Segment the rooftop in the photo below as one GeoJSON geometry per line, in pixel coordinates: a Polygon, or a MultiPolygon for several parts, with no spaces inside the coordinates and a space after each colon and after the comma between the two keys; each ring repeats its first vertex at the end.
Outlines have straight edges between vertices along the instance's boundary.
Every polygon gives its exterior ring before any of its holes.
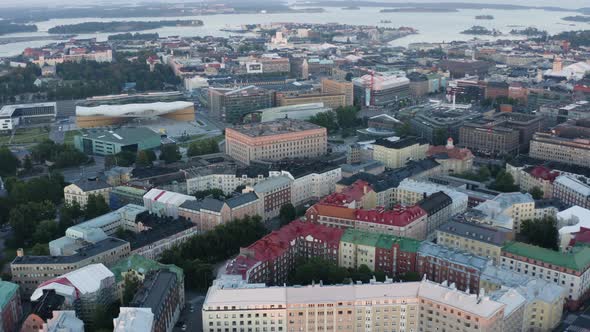
{"type": "Polygon", "coordinates": [[[539,179],[552,182],[560,175],[560,173],[556,171],[552,171],[552,170],[544,166],[531,166],[524,169],[524,171],[528,173],[532,176],[539,179]]]}
{"type": "Polygon", "coordinates": [[[256,123],[248,124],[226,129],[229,131],[234,131],[253,138],[258,137],[278,135],[311,130],[326,129],[319,126],[308,122],[292,119],[282,119],[274,121],[262,123],[256,123]]]}
{"type": "Polygon", "coordinates": [[[256,193],[265,193],[281,187],[290,185],[291,181],[287,176],[277,176],[275,177],[271,177],[267,179],[256,184],[253,188],[256,193]]]}
{"type": "Polygon", "coordinates": [[[430,195],[419,202],[418,201],[418,205],[430,215],[436,213],[440,209],[452,205],[453,202],[450,196],[449,196],[442,191],[440,191],[430,195]]]}
{"type": "Polygon", "coordinates": [[[418,256],[426,256],[435,257],[442,260],[448,261],[452,263],[473,268],[481,272],[490,263],[488,259],[484,257],[471,254],[467,252],[447,247],[429,242],[423,242],[418,251],[418,256]]]}
{"type": "Polygon", "coordinates": [[[564,253],[524,243],[520,242],[512,242],[503,247],[502,251],[516,255],[562,267],[573,270],[582,272],[587,270],[590,265],[590,247],[581,247],[571,253],[564,253]]]}
{"type": "Polygon", "coordinates": [[[428,141],[422,138],[412,137],[403,138],[395,141],[393,141],[386,139],[377,139],[374,145],[382,146],[386,148],[393,149],[402,149],[414,145],[427,145],[428,141]]]}
{"type": "Polygon", "coordinates": [[[456,221],[451,221],[440,226],[437,230],[443,232],[457,235],[461,237],[472,239],[477,241],[489,243],[498,246],[502,246],[511,239],[511,232],[505,229],[488,227],[481,224],[456,221]]]}
{"type": "Polygon", "coordinates": [[[109,188],[112,186],[103,180],[95,178],[90,178],[88,179],[84,179],[77,181],[73,183],[75,185],[83,191],[86,192],[92,191],[109,188]]]}
{"type": "Polygon", "coordinates": [[[14,295],[19,293],[18,292],[19,286],[16,284],[9,282],[0,280],[0,313],[8,303],[14,296],[14,295]]]}
{"type": "Polygon", "coordinates": [[[116,144],[127,145],[136,143],[147,139],[156,137],[159,139],[161,135],[146,127],[137,127],[135,128],[128,127],[124,128],[110,130],[106,129],[92,129],[84,131],[81,137],[96,140],[108,142],[116,144]]]}
{"type": "Polygon", "coordinates": [[[559,183],[559,184],[571,189],[580,194],[587,197],[590,197],[590,185],[587,184],[572,176],[566,175],[562,175],[556,178],[555,183],[559,183]]]}
{"type": "Polygon", "coordinates": [[[114,328],[113,332],[138,332],[151,331],[153,326],[154,316],[150,308],[139,308],[121,307],[119,311],[119,316],[115,320],[114,328]]]}
{"type": "Polygon", "coordinates": [[[175,273],[176,273],[178,280],[184,280],[184,275],[183,270],[175,265],[171,264],[163,264],[140,255],[136,254],[133,254],[128,257],[119,261],[114,265],[110,267],[111,272],[114,274],[116,282],[119,283],[124,280],[123,274],[129,270],[133,270],[143,274],[146,274],[151,271],[162,269],[166,269],[175,273]]]}
{"type": "Polygon", "coordinates": [[[407,252],[417,252],[421,242],[417,240],[385,234],[381,234],[359,230],[352,229],[350,228],[345,231],[341,238],[341,242],[356,243],[354,244],[381,248],[386,249],[391,249],[395,244],[399,244],[401,250],[407,252]]]}
{"type": "Polygon", "coordinates": [[[176,274],[165,270],[157,270],[149,273],[144,280],[143,285],[139,288],[129,306],[136,307],[151,308],[153,315],[159,315],[161,312],[160,308],[165,305],[166,296],[177,281],[176,274]]]}

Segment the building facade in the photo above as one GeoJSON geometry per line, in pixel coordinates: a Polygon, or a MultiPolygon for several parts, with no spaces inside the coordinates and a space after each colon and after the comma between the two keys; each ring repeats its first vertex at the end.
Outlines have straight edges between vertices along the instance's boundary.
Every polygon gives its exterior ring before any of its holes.
{"type": "Polygon", "coordinates": [[[425,159],[429,146],[428,142],[422,139],[410,137],[398,140],[399,141],[390,141],[386,139],[379,139],[373,145],[374,150],[373,155],[375,160],[382,162],[387,168],[400,168],[406,166],[407,162],[411,160],[420,160],[425,159]]]}
{"type": "Polygon", "coordinates": [[[265,123],[244,125],[236,128],[227,128],[225,133],[226,141],[226,153],[237,160],[245,164],[249,165],[252,160],[267,160],[274,161],[289,158],[303,158],[318,157],[327,154],[327,130],[316,125],[302,121],[289,119],[284,119],[265,123]]]}
{"type": "Polygon", "coordinates": [[[82,208],[85,208],[88,201],[89,196],[93,195],[98,196],[102,196],[107,204],[109,201],[109,194],[112,188],[109,184],[102,180],[94,178],[89,179],[84,179],[64,187],[64,202],[69,205],[76,203],[82,208]]]}
{"type": "Polygon", "coordinates": [[[588,162],[590,159],[590,140],[586,139],[561,137],[547,133],[535,133],[530,143],[530,157],[543,160],[554,161],[572,165],[587,166],[588,162]]]}
{"type": "Polygon", "coordinates": [[[590,209],[590,184],[587,183],[576,177],[568,175],[561,175],[556,178],[553,184],[553,197],[565,204],[569,206],[579,206],[585,208],[590,209]]]}

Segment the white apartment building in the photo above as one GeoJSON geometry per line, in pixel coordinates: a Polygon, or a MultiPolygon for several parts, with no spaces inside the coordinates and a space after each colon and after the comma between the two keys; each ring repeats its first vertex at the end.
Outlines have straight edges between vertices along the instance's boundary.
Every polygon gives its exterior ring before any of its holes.
{"type": "Polygon", "coordinates": [[[437,192],[443,191],[446,194],[452,199],[451,212],[451,216],[457,215],[466,211],[468,207],[468,196],[461,192],[455,190],[449,187],[429,182],[424,182],[407,178],[400,182],[398,187],[394,189],[395,202],[398,204],[407,205],[413,205],[424,199],[425,195],[429,196],[437,192]]]}

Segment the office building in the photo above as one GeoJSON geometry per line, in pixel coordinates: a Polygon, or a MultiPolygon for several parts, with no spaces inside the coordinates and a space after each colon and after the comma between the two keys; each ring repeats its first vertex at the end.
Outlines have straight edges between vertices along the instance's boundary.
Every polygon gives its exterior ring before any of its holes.
{"type": "Polygon", "coordinates": [[[344,106],[352,106],[354,101],[354,86],[352,82],[325,78],[321,82],[321,90],[323,94],[340,95],[344,95],[345,99],[344,106]]]}
{"type": "Polygon", "coordinates": [[[585,208],[590,209],[590,185],[584,177],[575,177],[571,175],[559,175],[553,183],[553,197],[557,199],[568,206],[579,206],[585,208]]]}
{"type": "Polygon", "coordinates": [[[410,93],[410,80],[405,77],[380,75],[376,74],[372,74],[353,79],[355,104],[361,106],[384,106],[398,102],[398,101],[408,97],[410,93]]]}
{"type": "Polygon", "coordinates": [[[282,107],[318,103],[322,103],[326,108],[334,109],[346,106],[346,94],[335,94],[313,93],[292,93],[276,92],[276,106],[282,107]]]}
{"type": "Polygon", "coordinates": [[[227,128],[225,133],[226,141],[226,153],[237,160],[245,164],[249,165],[252,160],[264,160],[275,161],[290,158],[307,158],[323,156],[327,153],[327,129],[307,122],[289,119],[283,119],[265,123],[244,125],[234,128],[227,128]]]}
{"type": "Polygon", "coordinates": [[[146,127],[138,127],[136,128],[123,128],[111,130],[98,130],[100,129],[86,131],[81,134],[74,137],[74,146],[80,151],[90,155],[94,154],[103,156],[116,154],[123,151],[127,151],[135,153],[141,150],[147,150],[160,147],[161,143],[161,135],[146,127]]]}
{"type": "Polygon", "coordinates": [[[520,131],[507,127],[505,121],[487,120],[466,123],[460,128],[459,135],[459,142],[460,146],[470,149],[474,153],[489,156],[496,156],[516,154],[519,150],[520,146],[520,131]]]}
{"type": "Polygon", "coordinates": [[[9,131],[21,126],[29,124],[36,124],[47,123],[55,121],[57,115],[56,104],[54,101],[49,103],[24,104],[20,105],[6,105],[0,108],[0,131],[9,131]]]}
{"type": "Polygon", "coordinates": [[[269,90],[251,85],[237,89],[229,88],[209,88],[209,107],[212,114],[229,123],[241,123],[244,116],[255,111],[269,108],[273,106],[273,93],[269,90]]]}
{"type": "Polygon", "coordinates": [[[109,202],[109,193],[111,190],[111,185],[110,185],[104,181],[97,178],[90,178],[88,179],[83,179],[64,187],[64,202],[70,205],[77,203],[81,208],[85,208],[88,201],[89,196],[93,195],[98,196],[102,196],[106,202],[109,202]]]}
{"type": "Polygon", "coordinates": [[[421,109],[418,109],[417,114],[410,120],[410,124],[417,136],[425,139],[432,144],[437,144],[438,137],[443,133],[448,137],[453,138],[454,142],[459,142],[459,134],[460,128],[464,123],[476,120],[483,116],[479,113],[471,110],[471,105],[457,105],[455,109],[450,105],[443,104],[441,105],[432,105],[422,105],[421,109]]]}
{"type": "Polygon", "coordinates": [[[0,330],[4,332],[16,332],[23,313],[19,290],[19,286],[17,284],[0,280],[0,330]]]}
{"type": "Polygon", "coordinates": [[[513,233],[505,229],[489,227],[480,224],[462,221],[451,221],[442,225],[436,229],[436,242],[441,245],[471,253],[472,254],[488,258],[495,264],[499,264],[502,247],[514,238],[513,233]]]}
{"type": "Polygon", "coordinates": [[[530,149],[529,156],[538,159],[558,162],[571,165],[583,166],[587,166],[590,159],[590,141],[587,136],[580,137],[567,135],[555,135],[548,133],[535,133],[530,143],[530,149]]]}
{"type": "Polygon", "coordinates": [[[494,300],[487,296],[470,294],[458,290],[452,286],[438,284],[429,281],[402,283],[390,282],[353,285],[324,286],[320,284],[301,287],[278,287],[227,285],[218,280],[208,291],[203,307],[203,331],[214,332],[219,328],[253,329],[266,326],[274,326],[277,331],[312,331],[319,330],[348,332],[364,330],[371,331],[418,331],[433,332],[444,325],[450,330],[459,329],[466,332],[485,331],[497,331],[516,332],[521,330],[504,329],[505,322],[512,322],[518,315],[507,303],[494,300]]]}
{"type": "Polygon", "coordinates": [[[409,137],[393,141],[386,139],[378,139],[373,145],[374,152],[373,153],[374,159],[383,163],[388,168],[400,168],[406,166],[408,161],[425,159],[429,147],[429,143],[421,138],[409,137]]]}
{"type": "Polygon", "coordinates": [[[570,120],[580,120],[590,118],[590,103],[584,99],[573,103],[563,102],[555,102],[542,105],[538,108],[538,113],[543,116],[548,120],[548,125],[552,127],[570,120]]]}
{"type": "Polygon", "coordinates": [[[80,248],[73,255],[65,256],[25,256],[23,252],[19,250],[17,257],[12,261],[10,266],[12,278],[14,282],[21,286],[21,291],[26,296],[31,295],[37,287],[47,281],[61,276],[67,273],[84,267],[91,264],[101,263],[107,266],[111,266],[117,261],[129,255],[130,251],[130,243],[122,240],[110,237],[90,245],[80,248]],[[43,274],[38,272],[43,270],[43,274]]]}

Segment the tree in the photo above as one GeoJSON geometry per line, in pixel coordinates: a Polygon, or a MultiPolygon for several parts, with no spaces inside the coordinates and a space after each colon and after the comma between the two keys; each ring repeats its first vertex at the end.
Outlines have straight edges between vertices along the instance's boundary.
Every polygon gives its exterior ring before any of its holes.
{"type": "Polygon", "coordinates": [[[502,192],[515,192],[519,190],[518,186],[514,184],[514,179],[512,175],[504,170],[501,170],[496,176],[495,180],[490,187],[495,190],[502,192]]]}
{"type": "Polygon", "coordinates": [[[0,147],[0,176],[14,176],[18,167],[20,163],[17,157],[6,147],[0,147]]]}
{"type": "Polygon", "coordinates": [[[59,230],[59,224],[54,220],[42,220],[36,227],[35,231],[33,235],[33,241],[37,243],[47,243],[51,241],[57,237],[59,230]]]}
{"type": "Polygon", "coordinates": [[[540,187],[536,186],[532,188],[529,193],[530,193],[535,200],[538,200],[543,198],[544,197],[544,193],[540,187]]]}
{"type": "Polygon", "coordinates": [[[120,152],[116,154],[113,156],[114,160],[114,165],[124,167],[129,167],[133,165],[135,163],[136,159],[136,155],[134,152],[128,151],[120,151],[120,152]]]}
{"type": "Polygon", "coordinates": [[[141,282],[131,273],[127,273],[126,275],[125,273],[124,284],[122,299],[122,305],[124,306],[128,306],[131,301],[132,301],[135,294],[141,285],[141,282]]]}
{"type": "Polygon", "coordinates": [[[37,256],[48,256],[50,253],[49,248],[47,243],[37,243],[31,248],[30,255],[37,256]]]}
{"type": "Polygon", "coordinates": [[[404,274],[399,276],[400,280],[405,282],[418,281],[422,280],[421,279],[420,275],[416,272],[407,272],[404,274]]]}
{"type": "Polygon", "coordinates": [[[348,106],[346,107],[339,107],[335,110],[338,124],[341,128],[352,128],[356,126],[360,122],[357,118],[357,113],[358,111],[356,107],[352,106],[348,106]]]}
{"type": "Polygon", "coordinates": [[[337,130],[338,129],[338,125],[335,113],[331,111],[326,111],[328,112],[321,112],[309,118],[308,122],[310,122],[322,127],[324,127],[331,133],[337,130]]]}
{"type": "Polygon", "coordinates": [[[137,156],[135,160],[136,165],[142,167],[152,166],[153,161],[156,159],[155,153],[151,150],[140,150],[137,154],[137,156]]]}
{"type": "Polygon", "coordinates": [[[104,214],[108,213],[110,210],[102,195],[89,195],[85,209],[85,217],[87,220],[90,219],[95,218],[104,214]]]}
{"type": "Polygon", "coordinates": [[[166,144],[161,146],[161,149],[160,160],[166,161],[164,162],[169,163],[175,162],[181,159],[181,157],[182,157],[180,153],[179,148],[176,144],[166,144]]]}
{"type": "Polygon", "coordinates": [[[295,207],[290,203],[281,206],[279,215],[281,227],[288,224],[295,219],[296,219],[297,216],[295,207]]]}
{"type": "Polygon", "coordinates": [[[217,141],[214,139],[204,139],[206,140],[201,140],[193,142],[188,146],[187,155],[190,157],[204,155],[219,152],[219,147],[217,141]]]}
{"type": "Polygon", "coordinates": [[[32,161],[29,155],[27,155],[24,160],[23,166],[26,171],[31,171],[33,167],[32,161]]]}
{"type": "Polygon", "coordinates": [[[558,250],[558,244],[559,234],[556,225],[556,220],[552,217],[546,217],[542,219],[526,220],[522,221],[521,230],[521,235],[525,237],[528,243],[550,249],[558,250]]]}
{"type": "Polygon", "coordinates": [[[10,210],[9,217],[9,222],[13,230],[13,241],[15,246],[22,246],[31,241],[41,220],[51,220],[55,218],[55,205],[50,201],[46,201],[42,202],[31,202],[19,205],[10,210]]]}
{"type": "Polygon", "coordinates": [[[202,191],[198,191],[193,193],[193,196],[198,199],[202,199],[206,197],[211,196],[216,199],[225,198],[225,196],[223,190],[216,188],[211,188],[213,189],[209,189],[202,191]]]}
{"type": "Polygon", "coordinates": [[[59,217],[60,215],[59,224],[60,233],[64,232],[70,227],[76,224],[80,218],[84,216],[84,212],[81,208],[77,201],[74,201],[70,204],[64,204],[60,209],[59,217]]]}
{"type": "Polygon", "coordinates": [[[448,131],[444,129],[435,129],[433,133],[433,142],[434,146],[445,145],[448,139],[449,135],[448,131]]]}

